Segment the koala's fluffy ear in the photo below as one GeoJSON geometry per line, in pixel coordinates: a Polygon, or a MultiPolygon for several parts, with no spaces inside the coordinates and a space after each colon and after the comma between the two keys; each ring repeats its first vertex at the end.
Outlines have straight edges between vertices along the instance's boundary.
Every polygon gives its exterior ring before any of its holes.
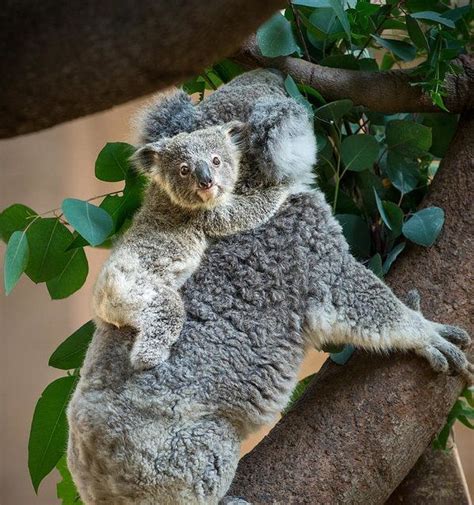
{"type": "Polygon", "coordinates": [[[225,132],[229,137],[231,141],[239,151],[243,151],[247,143],[248,129],[247,124],[239,121],[231,121],[223,126],[225,132]]]}
{"type": "Polygon", "coordinates": [[[130,159],[136,170],[150,177],[157,175],[161,156],[166,143],[162,139],[161,141],[147,144],[139,149],[132,155],[130,159]]]}

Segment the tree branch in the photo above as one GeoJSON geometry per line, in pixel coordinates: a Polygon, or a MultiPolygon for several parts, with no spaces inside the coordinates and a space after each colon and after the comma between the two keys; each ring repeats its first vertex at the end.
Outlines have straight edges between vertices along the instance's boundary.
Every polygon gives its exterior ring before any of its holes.
{"type": "MultiPolygon", "coordinates": [[[[295,408],[287,414],[258,446],[240,462],[230,494],[243,496],[253,503],[289,503],[308,504],[320,503],[383,504],[404,478],[445,422],[446,417],[464,385],[460,377],[435,374],[424,361],[412,355],[384,357],[357,351],[345,366],[326,363],[295,408]]],[[[458,129],[424,205],[440,205],[446,212],[445,228],[438,244],[428,249],[413,246],[397,263],[387,281],[400,296],[414,286],[421,292],[425,316],[444,322],[463,325],[473,333],[472,315],[473,285],[471,276],[473,187],[472,168],[474,157],[474,112],[462,116],[458,129]]]]}
{"type": "Polygon", "coordinates": [[[463,471],[461,466],[457,449],[452,439],[449,440],[450,452],[435,450],[430,447],[424,452],[408,475],[389,498],[385,505],[415,504],[420,505],[472,505],[463,471]]]}
{"type": "Polygon", "coordinates": [[[106,109],[137,97],[180,82],[200,72],[206,67],[237,50],[242,41],[275,11],[285,5],[285,0],[210,0],[203,2],[196,0],[167,2],[163,0],[143,0],[137,3],[132,0],[72,0],[65,2],[54,0],[12,0],[5,3],[0,13],[0,48],[2,56],[0,60],[0,138],[32,132],[69,120],[106,109]]]}
{"type": "MultiPolygon", "coordinates": [[[[299,59],[290,57],[270,58],[263,57],[258,48],[255,35],[247,40],[238,53],[231,58],[248,69],[260,67],[272,67],[292,76],[296,81],[312,86],[320,92],[327,100],[350,99],[357,105],[363,105],[371,110],[386,113],[411,112],[441,112],[439,108],[433,105],[431,98],[418,86],[412,86],[409,73],[402,70],[383,72],[372,72],[325,67],[299,59]]],[[[443,99],[450,112],[458,113],[474,108],[474,56],[464,55],[457,61],[464,69],[464,74],[456,76],[452,75],[448,76],[446,83],[447,96],[443,99]]]]}

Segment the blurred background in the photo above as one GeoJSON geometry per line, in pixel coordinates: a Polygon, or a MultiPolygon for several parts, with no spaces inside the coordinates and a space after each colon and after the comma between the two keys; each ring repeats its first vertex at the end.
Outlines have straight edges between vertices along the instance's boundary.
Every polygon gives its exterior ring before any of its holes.
{"type": "MultiPolygon", "coordinates": [[[[47,366],[49,357],[57,345],[91,317],[90,302],[92,285],[101,265],[109,251],[86,248],[89,262],[90,274],[84,288],[66,300],[50,301],[45,284],[36,286],[24,275],[10,296],[0,295],[1,338],[0,367],[1,400],[0,433],[1,454],[0,459],[0,505],[58,505],[55,487],[58,477],[56,470],[46,478],[36,497],[28,475],[27,458],[28,435],[35,404],[45,386],[63,373],[47,366]]],[[[131,141],[130,118],[143,100],[138,100],[102,113],[78,120],[38,133],[0,142],[1,181],[0,186],[0,210],[16,202],[30,206],[39,213],[50,210],[52,204],[59,206],[65,197],[85,199],[114,190],[113,184],[98,181],[94,176],[94,163],[100,149],[109,141],[131,141]]],[[[474,489],[474,438],[465,427],[456,425],[455,436],[471,494],[474,489]]],[[[303,377],[317,370],[326,358],[322,353],[310,352],[299,374],[303,377]]],[[[253,436],[243,445],[243,453],[249,451],[268,430],[268,427],[253,436]]],[[[6,245],[1,243],[2,257],[6,245]]]]}

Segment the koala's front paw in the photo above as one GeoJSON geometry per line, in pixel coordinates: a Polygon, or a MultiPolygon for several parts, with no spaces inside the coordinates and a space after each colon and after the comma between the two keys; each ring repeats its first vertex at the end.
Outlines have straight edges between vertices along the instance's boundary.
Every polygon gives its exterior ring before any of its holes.
{"type": "Polygon", "coordinates": [[[434,323],[430,323],[430,330],[426,340],[426,344],[422,348],[416,349],[416,353],[428,360],[433,369],[438,372],[447,372],[451,370],[464,376],[471,384],[474,379],[474,364],[470,363],[464,352],[461,349],[468,346],[471,340],[467,332],[459,327],[434,323]]]}
{"type": "Polygon", "coordinates": [[[168,359],[170,352],[169,348],[162,345],[156,342],[156,339],[152,340],[143,339],[143,335],[138,335],[130,355],[130,359],[133,369],[141,371],[151,369],[168,359]]]}

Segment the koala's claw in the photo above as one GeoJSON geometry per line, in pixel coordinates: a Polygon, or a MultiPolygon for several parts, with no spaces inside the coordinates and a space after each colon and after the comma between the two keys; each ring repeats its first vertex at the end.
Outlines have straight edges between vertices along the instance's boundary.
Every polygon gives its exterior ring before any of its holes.
{"type": "Polygon", "coordinates": [[[427,346],[417,351],[419,355],[424,357],[435,371],[445,373],[451,371],[464,377],[471,384],[474,380],[474,364],[470,363],[465,353],[461,350],[460,346],[467,346],[470,342],[470,338],[466,331],[456,326],[437,324],[435,323],[436,332],[431,338],[427,346]]]}

